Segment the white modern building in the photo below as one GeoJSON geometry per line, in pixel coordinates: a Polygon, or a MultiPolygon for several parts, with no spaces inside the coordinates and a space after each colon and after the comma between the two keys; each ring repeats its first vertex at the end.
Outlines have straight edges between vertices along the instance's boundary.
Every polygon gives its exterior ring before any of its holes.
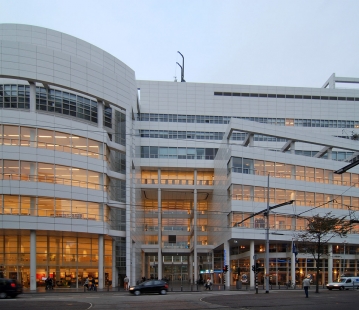
{"type": "MultiPolygon", "coordinates": [[[[358,78],[338,78],[333,74],[321,88],[285,87],[146,81],[136,80],[134,71],[122,62],[99,48],[74,37],[52,30],[28,25],[0,24],[0,185],[0,276],[17,278],[32,290],[43,284],[43,278],[49,275],[62,287],[79,287],[85,277],[91,277],[101,289],[111,281],[113,286],[119,285],[127,273],[132,284],[142,277],[165,278],[173,282],[192,283],[210,276],[215,283],[234,285],[240,280],[254,286],[254,275],[250,267],[256,262],[264,264],[266,234],[263,214],[244,220],[267,207],[294,200],[293,204],[274,209],[270,214],[269,278],[272,284],[281,284],[290,280],[298,281],[315,269],[313,257],[298,253],[296,264],[292,252],[292,240],[306,225],[306,217],[329,213],[354,219],[359,206],[359,168],[355,167],[343,174],[332,173],[355,159],[359,151],[359,141],[350,138],[359,132],[359,90],[349,86],[359,82],[358,78]],[[229,270],[224,276],[222,270],[226,264],[229,270]],[[341,82],[350,88],[338,88],[341,82]]],[[[323,258],[320,284],[329,281],[343,273],[358,275],[359,227],[355,227],[346,239],[331,239],[328,255],[323,258]]]]}

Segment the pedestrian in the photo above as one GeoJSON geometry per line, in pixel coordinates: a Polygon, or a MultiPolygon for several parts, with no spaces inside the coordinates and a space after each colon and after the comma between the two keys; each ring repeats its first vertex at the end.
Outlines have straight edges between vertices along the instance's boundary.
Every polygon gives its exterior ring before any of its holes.
{"type": "Polygon", "coordinates": [[[304,282],[302,282],[306,297],[307,299],[308,297],[308,290],[310,286],[310,277],[308,276],[302,281],[304,282]]]}
{"type": "Polygon", "coordinates": [[[208,278],[205,284],[206,290],[209,289],[207,290],[211,290],[211,287],[212,283],[210,279],[211,278],[208,278]]]}
{"type": "Polygon", "coordinates": [[[85,287],[86,287],[88,291],[89,289],[89,278],[87,277],[85,281],[84,286],[85,287]]]}
{"type": "Polygon", "coordinates": [[[127,274],[124,279],[124,288],[127,292],[129,283],[129,277],[128,279],[127,274]]]}

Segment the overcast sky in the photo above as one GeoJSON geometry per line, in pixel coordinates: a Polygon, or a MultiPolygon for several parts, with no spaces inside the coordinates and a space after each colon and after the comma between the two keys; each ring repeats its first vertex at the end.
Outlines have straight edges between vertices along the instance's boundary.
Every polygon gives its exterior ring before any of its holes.
{"type": "Polygon", "coordinates": [[[275,0],[175,0],[34,0],[0,0],[0,22],[28,24],[49,28],[69,34],[89,42],[114,55],[136,71],[136,79],[168,81],[172,81],[176,75],[180,81],[180,69],[175,63],[183,61],[177,51],[181,52],[185,57],[185,78],[187,82],[197,82],[289,86],[304,86],[321,87],[333,72],[338,76],[359,77],[359,0],[275,0]]]}

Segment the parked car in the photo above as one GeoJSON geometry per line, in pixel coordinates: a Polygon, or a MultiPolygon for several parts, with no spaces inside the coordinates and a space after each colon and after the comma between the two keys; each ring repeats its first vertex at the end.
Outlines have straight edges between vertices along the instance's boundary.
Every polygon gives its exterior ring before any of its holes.
{"type": "Polygon", "coordinates": [[[163,295],[167,294],[168,288],[168,283],[162,280],[149,280],[130,288],[129,292],[137,296],[144,293],[158,293],[162,295],[163,295]]]}
{"type": "Polygon", "coordinates": [[[329,290],[336,289],[342,290],[346,289],[347,290],[353,288],[359,289],[359,277],[341,277],[341,278],[334,282],[330,283],[329,282],[326,286],[329,290]]]}
{"type": "Polygon", "coordinates": [[[13,298],[22,293],[22,286],[17,280],[11,279],[0,278],[0,299],[3,299],[8,297],[9,296],[13,298]]]}

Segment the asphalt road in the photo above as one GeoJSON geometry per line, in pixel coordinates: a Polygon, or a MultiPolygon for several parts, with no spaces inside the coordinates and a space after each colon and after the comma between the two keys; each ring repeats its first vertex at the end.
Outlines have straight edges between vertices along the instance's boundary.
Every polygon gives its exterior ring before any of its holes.
{"type": "Polygon", "coordinates": [[[24,294],[15,299],[8,299],[0,300],[0,309],[43,310],[41,309],[58,310],[62,309],[76,310],[99,309],[129,309],[152,310],[173,309],[173,310],[196,309],[215,309],[220,310],[225,309],[229,310],[234,309],[248,310],[265,309],[275,309],[306,310],[311,309],[320,310],[357,309],[358,303],[359,291],[329,291],[323,290],[318,294],[310,292],[309,298],[305,298],[304,292],[300,290],[294,291],[280,291],[270,291],[269,295],[261,291],[258,295],[251,291],[226,291],[192,292],[171,292],[166,295],[148,295],[134,296],[124,292],[117,293],[113,292],[73,293],[62,293],[24,294]]]}

